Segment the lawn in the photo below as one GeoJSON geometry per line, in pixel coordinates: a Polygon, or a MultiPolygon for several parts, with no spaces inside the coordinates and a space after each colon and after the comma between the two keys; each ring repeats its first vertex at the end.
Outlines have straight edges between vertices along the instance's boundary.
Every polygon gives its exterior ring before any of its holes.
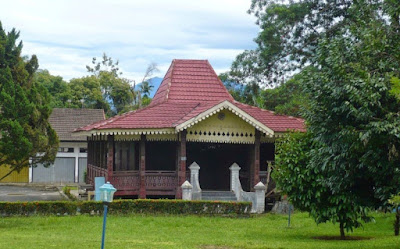
{"type": "MultiPolygon", "coordinates": [[[[362,228],[356,230],[351,235],[357,236],[374,237],[370,240],[356,241],[324,241],[313,239],[314,236],[338,235],[339,231],[338,225],[326,224],[316,225],[313,220],[304,213],[299,213],[292,216],[292,226],[287,228],[287,216],[268,214],[250,218],[199,217],[195,216],[142,216],[138,215],[126,216],[109,216],[107,222],[106,248],[199,248],[207,249],[218,248],[222,249],[235,248],[375,248],[400,248],[400,238],[393,235],[393,214],[375,214],[376,222],[367,224],[362,228]]],[[[49,216],[19,217],[12,217],[0,218],[0,248],[99,248],[101,240],[102,217],[81,215],[61,217],[49,216]]]]}

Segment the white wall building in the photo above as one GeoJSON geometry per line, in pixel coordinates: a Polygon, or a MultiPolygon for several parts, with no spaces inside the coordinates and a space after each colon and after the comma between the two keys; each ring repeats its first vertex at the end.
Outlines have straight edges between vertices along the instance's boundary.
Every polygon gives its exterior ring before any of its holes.
{"type": "Polygon", "coordinates": [[[38,165],[37,167],[31,167],[29,171],[29,182],[38,183],[84,183],[84,173],[87,167],[87,145],[86,136],[70,135],[77,128],[100,121],[105,119],[104,111],[101,109],[80,109],[58,108],[54,108],[49,120],[50,123],[55,131],[56,131],[60,141],[57,155],[54,164],[47,168],[42,165],[38,165]]]}

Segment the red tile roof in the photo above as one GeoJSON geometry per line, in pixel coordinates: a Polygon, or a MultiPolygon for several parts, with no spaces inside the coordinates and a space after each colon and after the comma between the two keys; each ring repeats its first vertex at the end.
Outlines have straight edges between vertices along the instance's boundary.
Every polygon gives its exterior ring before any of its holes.
{"type": "Polygon", "coordinates": [[[233,100],[233,98],[224,86],[207,60],[178,60],[174,59],[152,101],[151,105],[156,105],[167,100],[182,102],[205,102],[227,100],[233,100]]]}
{"type": "Polygon", "coordinates": [[[284,132],[289,129],[305,131],[304,121],[302,119],[281,115],[277,115],[270,111],[243,104],[234,100],[216,74],[207,60],[173,60],[173,61],[154,97],[151,103],[148,107],[134,111],[86,126],[77,130],[82,131],[112,129],[133,129],[156,128],[175,128],[181,124],[195,117],[221,103],[227,101],[249,115],[256,120],[275,132],[284,132]]]}

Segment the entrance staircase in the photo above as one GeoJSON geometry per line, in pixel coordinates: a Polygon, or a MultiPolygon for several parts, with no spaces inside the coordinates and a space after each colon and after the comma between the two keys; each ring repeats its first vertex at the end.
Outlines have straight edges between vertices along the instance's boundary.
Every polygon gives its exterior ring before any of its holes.
{"type": "Polygon", "coordinates": [[[211,200],[228,201],[237,201],[235,194],[231,191],[204,191],[203,189],[202,194],[202,200],[211,200]]]}

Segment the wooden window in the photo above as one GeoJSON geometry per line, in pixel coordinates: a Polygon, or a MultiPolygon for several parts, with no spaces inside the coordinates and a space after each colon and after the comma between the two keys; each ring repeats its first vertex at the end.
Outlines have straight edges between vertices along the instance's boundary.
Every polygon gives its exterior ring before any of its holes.
{"type": "Polygon", "coordinates": [[[136,170],[137,168],[138,163],[137,156],[137,146],[138,148],[137,142],[121,142],[117,141],[116,143],[115,141],[114,163],[114,167],[115,171],[119,171],[136,170]]]}

